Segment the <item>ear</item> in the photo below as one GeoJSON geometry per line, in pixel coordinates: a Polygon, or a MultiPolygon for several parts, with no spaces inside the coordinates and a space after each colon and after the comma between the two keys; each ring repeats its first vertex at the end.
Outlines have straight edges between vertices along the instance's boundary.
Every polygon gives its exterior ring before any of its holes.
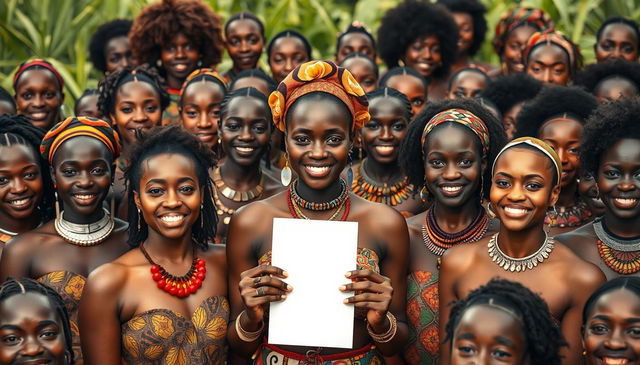
{"type": "Polygon", "coordinates": [[[49,171],[52,183],[54,184],[54,186],[57,184],[55,175],[55,171],[53,166],[50,166],[49,171]]]}
{"type": "Polygon", "coordinates": [[[556,184],[558,185],[554,186],[549,199],[549,205],[550,207],[555,206],[559,198],[560,193],[561,189],[560,184],[556,184]]]}
{"type": "Polygon", "coordinates": [[[116,118],[115,114],[111,113],[109,113],[109,119],[111,122],[113,128],[115,129],[116,127],[116,118]]]}
{"type": "Polygon", "coordinates": [[[138,192],[134,190],[133,192],[134,198],[134,202],[138,210],[141,210],[141,202],[140,197],[138,192]]]}
{"type": "Polygon", "coordinates": [[[481,166],[481,173],[483,176],[485,172],[488,167],[488,162],[486,156],[484,156],[482,157],[481,166]]]}

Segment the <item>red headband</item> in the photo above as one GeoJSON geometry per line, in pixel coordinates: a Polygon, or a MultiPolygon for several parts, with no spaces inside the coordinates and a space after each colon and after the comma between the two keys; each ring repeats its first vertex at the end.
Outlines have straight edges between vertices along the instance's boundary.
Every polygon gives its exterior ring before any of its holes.
{"type": "Polygon", "coordinates": [[[64,85],[64,81],[59,73],[49,62],[39,59],[34,59],[34,60],[26,62],[20,66],[14,76],[13,81],[13,87],[15,91],[17,83],[20,76],[26,71],[30,68],[34,66],[40,66],[52,72],[58,81],[59,83],[60,89],[62,92],[64,85]]]}

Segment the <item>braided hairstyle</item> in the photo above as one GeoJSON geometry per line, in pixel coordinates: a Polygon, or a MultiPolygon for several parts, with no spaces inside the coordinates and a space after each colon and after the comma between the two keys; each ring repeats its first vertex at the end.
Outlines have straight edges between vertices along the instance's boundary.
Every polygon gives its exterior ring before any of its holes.
{"type": "Polygon", "coordinates": [[[128,193],[129,243],[132,247],[136,247],[148,238],[148,226],[139,212],[135,203],[134,192],[140,193],[140,182],[145,161],[160,154],[179,154],[192,160],[196,167],[196,172],[203,195],[202,208],[200,212],[199,222],[193,225],[191,234],[197,245],[202,250],[207,250],[209,241],[214,240],[218,220],[213,198],[211,181],[209,175],[209,170],[215,168],[216,160],[214,153],[194,136],[183,130],[177,125],[155,128],[146,134],[139,133],[138,137],[139,143],[133,145],[127,156],[130,165],[124,171],[124,177],[128,193]]]}
{"type": "Polygon", "coordinates": [[[55,311],[61,323],[65,344],[65,352],[70,365],[74,364],[74,353],[72,347],[72,334],[70,326],[69,317],[65,304],[60,295],[51,288],[32,279],[28,278],[15,279],[9,276],[4,283],[0,286],[0,302],[19,294],[35,293],[45,296],[55,311]]]}
{"type": "Polygon", "coordinates": [[[412,107],[410,102],[408,98],[404,94],[400,92],[396,89],[389,87],[380,87],[365,95],[370,104],[373,99],[381,97],[388,98],[395,98],[399,100],[404,107],[405,115],[408,121],[411,121],[412,116],[412,107]]]}
{"type": "Polygon", "coordinates": [[[46,222],[55,217],[54,204],[55,201],[53,185],[49,171],[49,166],[47,162],[39,153],[41,141],[45,135],[45,131],[33,125],[24,117],[20,115],[11,115],[5,114],[0,116],[0,146],[24,145],[32,149],[37,159],[43,184],[43,192],[42,199],[38,206],[41,216],[41,222],[46,222]]]}
{"type": "MultiPolygon", "coordinates": [[[[448,109],[458,108],[471,112],[483,121],[489,131],[490,143],[488,155],[485,156],[487,165],[482,175],[484,198],[488,199],[492,178],[491,167],[498,153],[506,143],[506,136],[502,124],[490,110],[473,99],[452,99],[427,104],[421,112],[409,126],[408,132],[402,143],[398,161],[408,177],[408,182],[416,187],[424,186],[425,180],[425,163],[423,157],[422,135],[424,128],[431,118],[437,114],[448,109]]],[[[478,150],[482,151],[480,139],[476,138],[478,150]]],[[[450,124],[445,122],[442,126],[450,124]]],[[[459,123],[449,122],[455,125],[459,123]]],[[[417,187],[416,191],[421,190],[417,187]]]]}
{"type": "Polygon", "coordinates": [[[453,345],[453,336],[464,313],[470,308],[477,305],[493,305],[503,307],[517,316],[522,321],[522,330],[525,340],[525,352],[530,358],[532,364],[560,365],[562,360],[559,354],[560,348],[567,345],[558,326],[554,321],[547,304],[541,297],[519,283],[501,279],[492,279],[485,285],[471,291],[465,299],[455,301],[451,308],[449,320],[445,327],[446,335],[445,341],[450,341],[453,345]]]}
{"type": "Polygon", "coordinates": [[[252,69],[246,69],[237,74],[233,79],[228,88],[229,91],[233,91],[237,81],[243,78],[257,78],[262,80],[266,83],[269,93],[273,92],[277,86],[273,78],[266,74],[263,70],[256,68],[252,69]]]}
{"type": "Polygon", "coordinates": [[[0,102],[3,101],[7,102],[13,107],[14,113],[12,114],[15,114],[16,106],[15,100],[14,99],[8,91],[1,87],[0,88],[0,102]]]}
{"type": "Polygon", "coordinates": [[[269,42],[266,49],[268,60],[269,62],[271,58],[271,52],[275,42],[280,38],[286,37],[290,37],[297,38],[302,42],[307,53],[308,60],[314,59],[312,57],[312,48],[310,43],[306,37],[298,31],[292,30],[283,30],[275,35],[269,42]]]}
{"type": "Polygon", "coordinates": [[[170,98],[167,92],[164,79],[155,68],[150,67],[146,65],[142,65],[134,68],[128,67],[110,74],[104,79],[100,81],[98,88],[100,92],[100,96],[98,102],[98,107],[104,118],[108,119],[111,114],[114,114],[117,94],[120,87],[125,84],[125,78],[135,75],[142,75],[139,81],[146,81],[150,83],[157,92],[159,97],[161,108],[163,110],[170,104],[170,98]]]}

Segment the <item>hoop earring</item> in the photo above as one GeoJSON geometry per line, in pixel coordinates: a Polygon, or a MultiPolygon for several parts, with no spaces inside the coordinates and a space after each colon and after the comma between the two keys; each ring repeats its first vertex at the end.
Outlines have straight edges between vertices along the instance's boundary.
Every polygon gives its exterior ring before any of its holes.
{"type": "Polygon", "coordinates": [[[419,196],[421,200],[423,203],[428,201],[429,197],[429,192],[426,186],[426,183],[425,183],[419,192],[419,196]]]}
{"type": "Polygon", "coordinates": [[[497,214],[493,211],[492,207],[492,203],[490,201],[488,205],[487,203],[486,211],[490,218],[496,218],[497,216],[497,214]]]}
{"type": "Polygon", "coordinates": [[[202,202],[201,204],[200,221],[200,226],[201,230],[204,230],[204,207],[202,202]]]}
{"type": "Polygon", "coordinates": [[[285,166],[282,168],[280,176],[281,182],[283,186],[287,186],[291,183],[292,175],[291,169],[289,165],[289,158],[288,154],[285,154],[285,166]]]}

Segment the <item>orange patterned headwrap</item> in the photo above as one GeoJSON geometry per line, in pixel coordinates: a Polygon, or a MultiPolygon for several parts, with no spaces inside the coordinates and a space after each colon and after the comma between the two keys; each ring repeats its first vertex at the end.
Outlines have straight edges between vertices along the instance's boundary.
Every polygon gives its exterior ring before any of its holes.
{"type": "Polygon", "coordinates": [[[116,131],[112,128],[110,124],[100,119],[85,117],[70,117],[58,123],[47,132],[42,141],[40,147],[40,152],[43,158],[52,164],[55,153],[64,142],[74,137],[81,136],[86,136],[97,139],[106,146],[113,156],[114,160],[120,155],[120,146],[119,137],[116,131]]]}
{"type": "Polygon", "coordinates": [[[481,143],[483,156],[488,156],[490,145],[490,134],[484,122],[478,117],[469,111],[457,108],[445,110],[433,116],[427,123],[423,129],[421,140],[423,154],[426,140],[429,133],[438,125],[448,122],[453,122],[458,123],[468,128],[476,135],[477,135],[481,143]]]}
{"type": "Polygon", "coordinates": [[[554,27],[554,22],[543,10],[524,7],[517,7],[510,10],[502,16],[495,28],[495,35],[492,43],[497,53],[501,54],[503,50],[508,34],[517,27],[524,25],[529,25],[541,31],[554,27]]]}
{"type": "Polygon", "coordinates": [[[548,31],[534,33],[529,39],[522,58],[527,62],[529,56],[533,48],[541,44],[545,44],[547,45],[554,44],[560,47],[568,54],[569,60],[569,67],[574,71],[577,66],[576,61],[579,56],[577,47],[561,32],[549,29],[548,31]]]}
{"type": "Polygon", "coordinates": [[[218,72],[211,68],[201,68],[195,70],[189,74],[183,83],[182,87],[180,91],[180,96],[182,96],[185,90],[194,79],[203,75],[202,80],[209,80],[215,82],[219,84],[226,90],[226,83],[223,78],[218,72]]]}
{"type": "Polygon", "coordinates": [[[352,75],[347,69],[337,66],[333,61],[310,61],[297,66],[278,86],[276,90],[269,97],[269,103],[273,117],[273,122],[279,130],[285,131],[286,114],[293,103],[302,96],[314,92],[322,92],[330,94],[338,98],[346,105],[352,116],[352,131],[358,130],[369,121],[368,103],[364,91],[352,75]]]}

